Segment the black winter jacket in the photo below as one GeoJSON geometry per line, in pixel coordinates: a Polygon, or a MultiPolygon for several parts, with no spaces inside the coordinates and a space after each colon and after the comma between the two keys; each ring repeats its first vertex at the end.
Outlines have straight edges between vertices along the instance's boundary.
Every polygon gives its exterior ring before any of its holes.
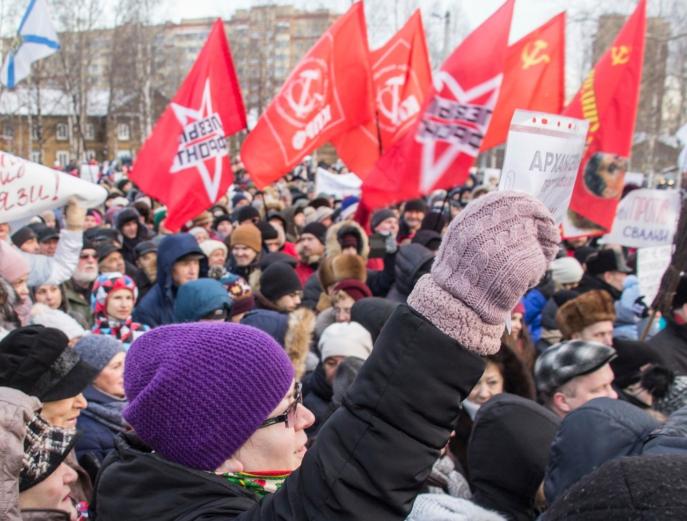
{"type": "Polygon", "coordinates": [[[687,375],[687,325],[683,325],[677,324],[673,318],[665,316],[667,324],[665,328],[649,340],[648,342],[658,353],[664,361],[666,366],[678,375],[687,375]]]}
{"type": "Polygon", "coordinates": [[[150,521],[225,521],[231,519],[242,521],[347,521],[354,520],[399,521],[405,519],[417,494],[447,441],[462,402],[482,374],[484,363],[480,357],[467,351],[406,305],[398,307],[382,332],[371,355],[363,367],[342,405],[320,430],[316,444],[307,453],[300,468],[292,474],[278,492],[259,501],[252,493],[227,483],[216,475],[186,468],[164,460],[129,436],[120,437],[115,451],[108,456],[98,477],[93,505],[96,521],[150,521]]]}

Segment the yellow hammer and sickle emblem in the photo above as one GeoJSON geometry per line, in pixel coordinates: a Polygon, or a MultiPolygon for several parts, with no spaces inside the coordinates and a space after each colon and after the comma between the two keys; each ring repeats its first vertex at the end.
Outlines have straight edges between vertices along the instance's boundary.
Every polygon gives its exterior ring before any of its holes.
{"type": "Polygon", "coordinates": [[[536,41],[525,46],[522,52],[521,57],[524,71],[525,70],[540,63],[550,63],[550,58],[548,54],[541,52],[548,48],[548,42],[544,40],[536,40],[536,41]]]}
{"type": "Polygon", "coordinates": [[[612,66],[623,65],[629,62],[631,47],[624,45],[617,47],[612,47],[611,52],[612,66]]]}

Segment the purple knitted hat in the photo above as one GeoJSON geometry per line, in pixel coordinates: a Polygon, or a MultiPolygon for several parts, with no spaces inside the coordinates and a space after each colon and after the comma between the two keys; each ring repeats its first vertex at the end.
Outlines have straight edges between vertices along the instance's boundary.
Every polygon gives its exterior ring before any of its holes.
{"type": "Polygon", "coordinates": [[[147,332],[133,343],[126,357],[124,383],[128,405],[123,415],[143,441],[170,461],[201,470],[214,470],[239,449],[286,395],[294,376],[293,368],[285,352],[269,335],[252,327],[228,323],[204,322],[163,326],[147,332]]]}

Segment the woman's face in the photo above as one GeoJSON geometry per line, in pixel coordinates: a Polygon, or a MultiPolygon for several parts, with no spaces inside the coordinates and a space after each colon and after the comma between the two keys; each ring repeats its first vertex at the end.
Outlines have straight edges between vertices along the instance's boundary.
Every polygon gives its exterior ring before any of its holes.
{"type": "Polygon", "coordinates": [[[45,284],[44,285],[38,286],[35,292],[35,301],[46,305],[52,309],[59,309],[62,303],[62,294],[58,285],[45,284]]]}
{"type": "MultiPolygon", "coordinates": [[[[241,463],[245,472],[266,471],[293,471],[299,467],[306,452],[307,435],[304,430],[313,424],[315,419],[313,413],[303,405],[299,404],[292,415],[290,415],[288,427],[282,422],[258,429],[232,457],[241,463]]],[[[282,415],[295,400],[295,382],[291,386],[286,395],[267,418],[282,415]]]]}
{"type": "Polygon", "coordinates": [[[218,234],[219,234],[224,238],[229,237],[231,234],[233,230],[233,225],[228,221],[223,221],[218,224],[217,229],[218,234]]]}
{"type": "Polygon", "coordinates": [[[118,320],[126,320],[131,316],[134,304],[132,291],[125,289],[117,289],[110,293],[107,300],[107,307],[106,311],[108,315],[118,320]]]}
{"type": "Polygon", "coordinates": [[[45,479],[36,485],[19,494],[19,506],[21,510],[27,510],[31,509],[40,510],[60,510],[68,513],[71,521],[77,520],[77,513],[70,497],[70,485],[76,481],[78,474],[65,463],[61,463],[54,472],[45,479]]]}
{"type": "Polygon", "coordinates": [[[27,284],[28,280],[28,274],[25,274],[12,282],[12,286],[20,302],[25,302],[29,297],[29,289],[27,284]]]}
{"type": "Polygon", "coordinates": [[[511,315],[511,337],[517,340],[520,336],[523,328],[522,321],[523,317],[522,313],[514,312],[511,315]]]}
{"type": "Polygon", "coordinates": [[[76,428],[77,419],[82,409],[86,408],[88,402],[80,392],[77,396],[61,400],[48,402],[43,402],[43,407],[41,411],[41,415],[47,422],[56,427],[72,430],[76,428]]]}
{"type": "Polygon", "coordinates": [[[470,393],[468,399],[472,402],[481,406],[494,396],[504,392],[504,379],[498,366],[491,362],[487,362],[485,370],[482,376],[470,393]]]}
{"type": "Polygon", "coordinates": [[[217,250],[212,251],[208,258],[208,264],[210,267],[215,266],[224,266],[226,262],[226,252],[221,248],[215,249],[217,250]]]}
{"type": "Polygon", "coordinates": [[[121,351],[113,357],[108,364],[98,375],[93,382],[93,386],[99,390],[105,393],[122,399],[125,395],[123,384],[124,365],[125,353],[121,351]]]}

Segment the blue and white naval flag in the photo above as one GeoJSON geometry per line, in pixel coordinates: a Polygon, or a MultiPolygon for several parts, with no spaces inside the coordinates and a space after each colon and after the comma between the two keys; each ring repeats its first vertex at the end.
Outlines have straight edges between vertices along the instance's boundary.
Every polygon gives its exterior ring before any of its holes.
{"type": "Polygon", "coordinates": [[[60,46],[57,38],[57,34],[52,22],[49,9],[46,0],[30,0],[28,7],[22,18],[17,34],[17,41],[6,57],[0,72],[0,82],[12,89],[20,81],[30,74],[30,67],[33,62],[46,57],[56,52],[60,46]]]}

